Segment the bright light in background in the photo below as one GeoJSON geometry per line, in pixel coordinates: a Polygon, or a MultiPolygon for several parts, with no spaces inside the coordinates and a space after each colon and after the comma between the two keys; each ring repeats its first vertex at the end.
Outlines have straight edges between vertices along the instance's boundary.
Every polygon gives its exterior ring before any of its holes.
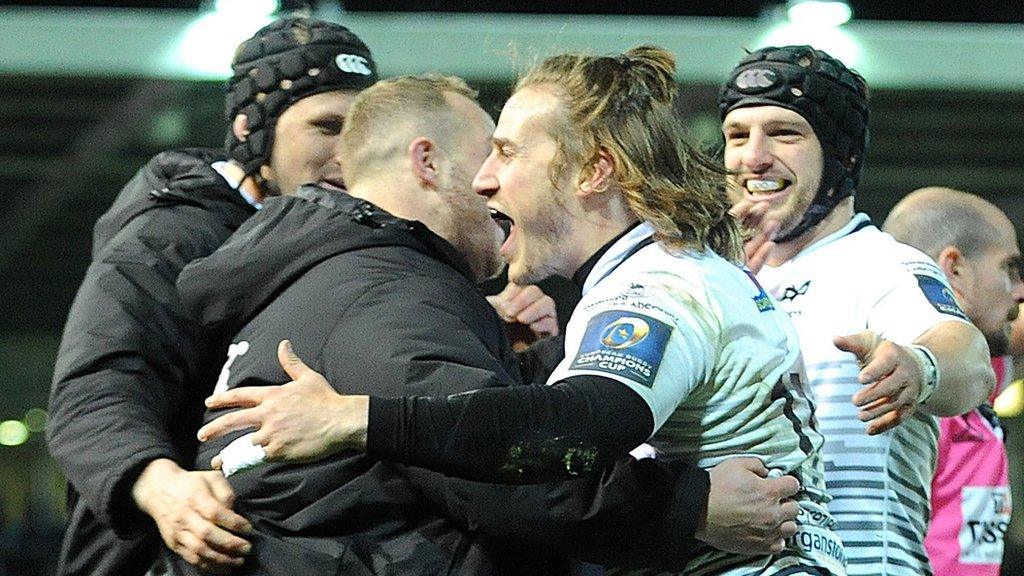
{"type": "Polygon", "coordinates": [[[854,68],[861,62],[861,48],[854,38],[840,28],[785,23],[772,29],[761,42],[761,46],[809,45],[815,48],[826,52],[849,67],[854,68]]]}
{"type": "Polygon", "coordinates": [[[993,406],[998,416],[1002,418],[1009,418],[1019,416],[1024,410],[1024,381],[1018,380],[1009,385],[995,400],[993,406]]]}
{"type": "Polygon", "coordinates": [[[852,14],[849,6],[845,2],[833,1],[790,0],[786,19],[781,18],[783,12],[773,10],[769,12],[778,23],[769,29],[768,33],[759,40],[759,47],[767,46],[808,45],[826,52],[852,68],[857,66],[861,59],[861,49],[854,37],[840,27],[849,20],[852,14]]]}
{"type": "Polygon", "coordinates": [[[849,5],[844,1],[834,0],[830,1],[814,0],[790,0],[788,4],[788,15],[791,22],[816,26],[837,27],[849,21],[852,15],[852,11],[849,5]]]}
{"type": "Polygon", "coordinates": [[[38,408],[33,408],[27,411],[23,420],[24,423],[30,432],[35,433],[44,432],[47,418],[47,413],[44,409],[38,408]]]}
{"type": "Polygon", "coordinates": [[[216,0],[214,5],[215,11],[228,14],[235,15],[250,13],[259,13],[267,16],[271,15],[279,9],[279,4],[278,0],[216,0]]]}
{"type": "Polygon", "coordinates": [[[202,13],[182,34],[165,58],[165,64],[175,71],[189,77],[204,79],[224,79],[230,75],[230,64],[238,45],[272,20],[272,16],[279,8],[279,0],[216,0],[214,11],[202,13]]]}
{"type": "Polygon", "coordinates": [[[22,444],[28,439],[30,432],[22,421],[12,420],[0,422],[0,445],[9,446],[17,446],[22,444]]]}

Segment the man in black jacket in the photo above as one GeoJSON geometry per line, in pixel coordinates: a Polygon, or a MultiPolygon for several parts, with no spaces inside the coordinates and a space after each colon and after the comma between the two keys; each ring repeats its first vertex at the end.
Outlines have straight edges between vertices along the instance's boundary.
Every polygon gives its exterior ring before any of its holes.
{"type": "Polygon", "coordinates": [[[232,124],[224,150],[192,149],[160,153],[128,183],[94,229],[93,259],[68,317],[55,370],[50,400],[49,449],[69,479],[69,524],[61,552],[59,574],[143,574],[155,560],[161,534],[169,547],[189,561],[214,570],[239,564],[251,544],[233,533],[247,531],[248,521],[232,511],[233,491],[219,474],[189,471],[195,452],[194,432],[202,413],[202,401],[223,362],[222,339],[199,328],[182,308],[173,284],[186,263],[209,254],[258,208],[264,198],[295,190],[302,182],[320,181],[331,187],[343,185],[334,149],[347,109],[358,92],[376,81],[375,66],[367,46],[342,25],[291,17],[268,25],[239,47],[227,87],[227,115],[232,124]]]}
{"type": "MultiPolygon", "coordinates": [[[[386,80],[363,93],[352,107],[341,142],[349,195],[306,186],[296,197],[273,200],[212,255],[187,267],[178,281],[183,300],[199,321],[219,332],[237,330],[217,390],[266,390],[287,402],[287,394],[267,385],[287,379],[273,353],[282,337],[290,337],[315,368],[351,392],[391,396],[414,395],[442,397],[518,384],[518,370],[497,318],[472,283],[496,271],[502,234],[489,216],[483,198],[472,193],[472,176],[488,154],[492,122],[472,100],[466,85],[454,79],[429,77],[386,80]]],[[[735,507],[738,495],[723,488],[755,475],[740,464],[708,493],[708,475],[692,467],[665,468],[652,461],[623,460],[606,470],[563,483],[509,486],[466,482],[348,452],[300,465],[265,464],[261,445],[247,429],[204,444],[196,463],[203,467],[216,455],[239,498],[239,510],[254,523],[254,562],[247,574],[531,574],[564,573],[566,553],[603,561],[658,564],[680,562],[690,551],[690,535],[706,516],[706,532],[720,534],[722,525],[713,525],[724,499],[735,507]]],[[[745,485],[775,517],[751,551],[767,548],[790,512],[778,502],[794,478],[745,485]]],[[[277,421],[267,427],[294,426],[327,437],[332,420],[299,422],[277,421]]],[[[751,523],[750,510],[741,510],[734,523],[751,523]]],[[[728,533],[740,541],[739,529],[728,533]]]]}

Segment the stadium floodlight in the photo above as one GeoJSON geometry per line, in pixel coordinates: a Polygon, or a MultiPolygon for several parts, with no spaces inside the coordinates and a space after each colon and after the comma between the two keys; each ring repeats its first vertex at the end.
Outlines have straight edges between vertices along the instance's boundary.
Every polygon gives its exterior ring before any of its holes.
{"type": "Polygon", "coordinates": [[[771,46],[798,45],[805,44],[825,51],[851,68],[861,64],[862,54],[860,43],[854,35],[842,26],[853,15],[849,6],[845,1],[799,0],[788,0],[788,10],[783,10],[781,5],[776,5],[764,12],[763,17],[767,25],[766,33],[758,39],[756,47],[771,46]]]}
{"type": "Polygon", "coordinates": [[[164,62],[167,68],[186,78],[207,79],[224,79],[230,75],[230,64],[237,46],[258,30],[272,21],[273,15],[280,7],[279,0],[216,0],[212,10],[202,12],[184,31],[167,55],[164,62]]]}
{"type": "Polygon", "coordinates": [[[7,420],[0,423],[0,445],[7,446],[17,446],[23,444],[28,438],[30,433],[28,429],[21,421],[15,420],[7,420]]]}
{"type": "Polygon", "coordinates": [[[279,0],[216,0],[214,7],[215,12],[225,13],[234,15],[241,14],[245,14],[252,15],[257,14],[265,17],[269,17],[280,9],[279,0]]]}
{"type": "Polygon", "coordinates": [[[852,16],[852,10],[849,4],[843,0],[789,0],[787,12],[791,22],[802,25],[813,26],[819,26],[831,28],[837,27],[849,21],[852,16]]]}

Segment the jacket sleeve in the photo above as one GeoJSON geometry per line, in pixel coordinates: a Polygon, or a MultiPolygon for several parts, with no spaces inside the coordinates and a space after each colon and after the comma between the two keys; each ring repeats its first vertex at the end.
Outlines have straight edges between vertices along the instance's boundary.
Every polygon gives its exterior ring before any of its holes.
{"type": "Polygon", "coordinates": [[[202,343],[195,325],[183,314],[175,287],[175,279],[185,263],[212,250],[227,233],[216,229],[198,206],[175,205],[150,210],[131,221],[95,255],[70,310],[56,364],[49,402],[48,447],[69,480],[95,515],[122,536],[132,536],[143,527],[143,516],[131,500],[130,489],[142,468],[155,458],[167,457],[187,466],[190,456],[180,452],[185,438],[193,434],[202,406],[200,367],[209,363],[207,347],[202,343]]]}
{"type": "Polygon", "coordinates": [[[648,459],[625,458],[599,472],[566,482],[520,485],[482,483],[441,476],[415,468],[406,469],[411,480],[425,498],[463,528],[506,545],[521,546],[609,566],[654,568],[664,570],[681,570],[697,543],[692,535],[706,514],[709,480],[707,472],[695,466],[681,462],[670,463],[648,459]]]}

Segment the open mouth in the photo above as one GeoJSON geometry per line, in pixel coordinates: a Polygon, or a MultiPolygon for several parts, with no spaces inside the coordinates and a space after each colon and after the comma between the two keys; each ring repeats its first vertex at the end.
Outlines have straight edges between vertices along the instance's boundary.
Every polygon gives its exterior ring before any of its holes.
{"type": "Polygon", "coordinates": [[[781,191],[790,186],[791,181],[779,178],[771,179],[749,179],[745,181],[744,186],[747,192],[755,196],[762,195],[769,195],[781,191]]]}
{"type": "Polygon", "coordinates": [[[321,179],[318,183],[318,185],[326,189],[337,192],[344,192],[347,190],[345,186],[344,181],[340,178],[327,178],[325,179],[321,179]]]}
{"type": "Polygon", "coordinates": [[[491,208],[490,211],[490,216],[504,232],[504,238],[507,239],[511,234],[514,224],[513,219],[507,215],[495,209],[491,208]]]}

